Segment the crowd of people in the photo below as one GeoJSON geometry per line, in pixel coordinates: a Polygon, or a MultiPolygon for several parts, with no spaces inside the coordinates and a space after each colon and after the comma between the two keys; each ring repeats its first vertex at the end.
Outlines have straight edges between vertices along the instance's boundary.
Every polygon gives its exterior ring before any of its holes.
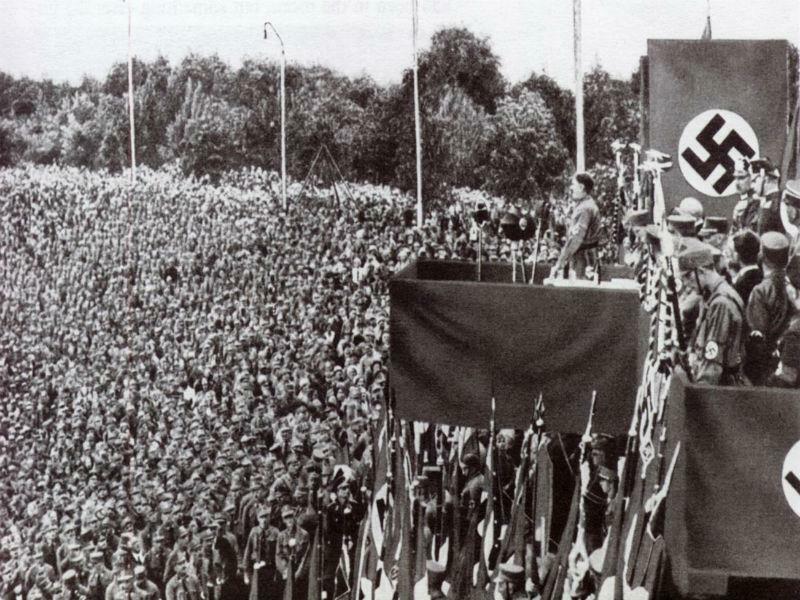
{"type": "MultiPolygon", "coordinates": [[[[368,438],[386,400],[388,336],[387,282],[391,274],[416,257],[474,259],[476,241],[470,206],[430,207],[424,227],[408,226],[409,201],[396,190],[368,185],[310,191],[281,209],[277,176],[255,169],[229,174],[216,186],[169,171],[140,169],[134,187],[125,176],[68,168],[25,166],[0,171],[1,314],[0,349],[0,596],[4,598],[278,598],[291,570],[295,597],[303,597],[315,534],[322,517],[327,527],[322,546],[323,586],[331,599],[342,590],[336,571],[343,548],[350,546],[370,488],[371,445],[368,438]]],[[[503,206],[494,206],[483,247],[488,260],[508,257],[510,244],[496,233],[503,206]]]]}
{"type": "Polygon", "coordinates": [[[631,211],[626,222],[637,240],[629,259],[644,269],[648,257],[668,253],[676,258],[675,275],[680,278],[679,311],[690,371],[695,381],[714,385],[749,385],[800,388],[800,235],[800,180],[788,180],[781,187],[779,170],[766,159],[740,160],[734,173],[739,198],[730,217],[704,215],[703,205],[696,198],[686,197],[666,219],[667,232],[651,224],[651,210],[631,211]]]}
{"type": "MultiPolygon", "coordinates": [[[[256,169],[227,174],[217,186],[169,170],[141,170],[133,187],[125,176],[68,168],[24,166],[0,172],[1,289],[0,318],[0,598],[100,598],[237,599],[305,598],[310,585],[334,599],[350,588],[340,565],[353,563],[359,527],[367,511],[375,477],[374,436],[387,404],[388,284],[391,275],[415,258],[476,259],[475,201],[429,206],[423,227],[414,227],[410,200],[394,189],[368,185],[310,190],[281,209],[278,177],[256,169]]],[[[699,202],[687,198],[669,218],[670,240],[652,222],[652,209],[628,214],[632,263],[674,244],[682,283],[680,310],[696,381],[732,383],[744,377],[757,384],[798,386],[800,258],[792,225],[800,214],[800,184],[790,181],[782,191],[770,182],[754,184],[750,168],[737,172],[742,198],[731,221],[704,216],[699,202]]],[[[600,233],[591,227],[561,226],[569,214],[557,205],[536,251],[532,239],[517,243],[523,257],[566,267],[571,258],[559,250],[561,234],[592,233],[592,247],[573,243],[575,251],[593,251],[600,233]]],[[[492,202],[483,240],[484,259],[508,260],[513,244],[500,233],[509,205],[492,202]]],[[[573,180],[577,202],[586,204],[594,186],[591,177],[573,180]]],[[[613,475],[616,455],[611,449],[594,473],[613,475]]],[[[519,463],[520,443],[510,431],[511,463],[519,463]]],[[[441,580],[441,564],[430,564],[430,581],[441,580]]],[[[518,568],[504,567],[519,592],[518,568]]],[[[481,466],[465,464],[465,474],[480,475],[481,466]]],[[[775,180],[774,168],[761,170],[775,180]]]]}

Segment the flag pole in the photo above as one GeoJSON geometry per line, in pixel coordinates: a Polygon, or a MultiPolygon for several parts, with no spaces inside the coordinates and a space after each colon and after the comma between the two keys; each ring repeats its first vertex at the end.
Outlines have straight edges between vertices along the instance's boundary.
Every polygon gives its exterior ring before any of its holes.
{"type": "Polygon", "coordinates": [[[583,76],[582,53],[581,49],[582,43],[582,21],[581,17],[582,11],[581,4],[581,0],[573,0],[574,42],[575,95],[576,105],[576,169],[579,173],[585,170],[584,135],[584,108],[583,85],[583,76]]]}
{"type": "Polygon", "coordinates": [[[416,204],[417,226],[422,228],[423,222],[422,189],[422,168],[421,145],[421,130],[419,100],[418,71],[418,58],[417,43],[419,16],[418,9],[418,0],[411,0],[412,4],[413,38],[413,81],[414,103],[415,131],[416,171],[416,204]]]}
{"type": "Polygon", "coordinates": [[[129,114],[130,136],[131,166],[131,185],[134,185],[136,178],[136,163],[135,140],[134,103],[133,71],[132,34],[132,11],[131,4],[132,0],[127,0],[128,16],[128,94],[129,114]]]}
{"type": "Polygon", "coordinates": [[[268,38],[268,27],[273,31],[280,44],[281,50],[280,77],[280,99],[281,121],[281,189],[283,210],[286,211],[288,206],[287,202],[286,181],[286,158],[285,109],[285,69],[286,61],[284,44],[281,37],[274,26],[271,22],[266,22],[264,26],[264,39],[268,38]]]}

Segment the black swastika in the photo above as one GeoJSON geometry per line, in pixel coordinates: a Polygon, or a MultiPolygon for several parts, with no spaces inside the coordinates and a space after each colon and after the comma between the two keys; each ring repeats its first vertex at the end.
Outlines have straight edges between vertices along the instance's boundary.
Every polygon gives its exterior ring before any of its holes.
{"type": "Polygon", "coordinates": [[[739,153],[748,158],[752,158],[755,153],[754,149],[733,129],[719,145],[713,138],[727,121],[720,115],[716,114],[697,136],[697,140],[704,149],[709,153],[709,157],[705,160],[700,159],[694,151],[687,147],[681,155],[687,162],[705,181],[719,164],[724,168],[724,172],[713,185],[717,193],[723,193],[732,182],[735,165],[729,153],[731,149],[736,149],[739,153]]]}

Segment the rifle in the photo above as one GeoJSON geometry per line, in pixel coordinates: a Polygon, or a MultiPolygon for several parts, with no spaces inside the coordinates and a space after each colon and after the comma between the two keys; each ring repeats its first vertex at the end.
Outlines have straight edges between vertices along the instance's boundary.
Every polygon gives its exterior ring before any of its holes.
{"type": "Polygon", "coordinates": [[[685,372],[690,383],[693,381],[691,369],[688,363],[687,350],[687,343],[685,338],[681,312],[678,297],[672,258],[668,256],[665,258],[667,265],[667,294],[672,307],[673,317],[677,335],[679,348],[677,355],[678,362],[685,372]]]}

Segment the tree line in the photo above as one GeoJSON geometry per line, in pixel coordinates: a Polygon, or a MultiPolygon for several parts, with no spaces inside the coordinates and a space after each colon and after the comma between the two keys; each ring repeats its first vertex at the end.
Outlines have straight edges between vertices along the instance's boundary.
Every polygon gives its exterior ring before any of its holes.
{"type": "MultiPolygon", "coordinates": [[[[419,55],[419,70],[425,197],[435,197],[454,186],[481,189],[513,200],[545,196],[563,191],[564,178],[574,161],[574,96],[545,74],[533,72],[524,82],[510,83],[500,73],[500,61],[489,41],[461,28],[446,28],[432,35],[429,47],[419,55]]],[[[279,63],[250,57],[236,70],[216,56],[190,55],[174,66],[162,56],[150,62],[133,60],[137,162],[154,168],[176,161],[186,173],[217,179],[222,172],[245,166],[280,169],[279,63]]],[[[412,73],[408,69],[397,84],[379,85],[368,76],[346,77],[324,66],[303,66],[289,63],[286,70],[287,106],[287,163],[290,177],[303,180],[317,151],[324,143],[347,179],[415,189],[415,153],[412,73]]],[[[0,167],[24,161],[43,164],[57,163],[115,172],[129,165],[129,141],[127,63],[115,63],[103,82],[86,76],[77,86],[0,75],[0,167]]],[[[615,138],[636,139],[639,132],[639,73],[627,80],[615,79],[597,64],[586,75],[584,87],[587,166],[612,160],[610,145],[615,138]]]]}

